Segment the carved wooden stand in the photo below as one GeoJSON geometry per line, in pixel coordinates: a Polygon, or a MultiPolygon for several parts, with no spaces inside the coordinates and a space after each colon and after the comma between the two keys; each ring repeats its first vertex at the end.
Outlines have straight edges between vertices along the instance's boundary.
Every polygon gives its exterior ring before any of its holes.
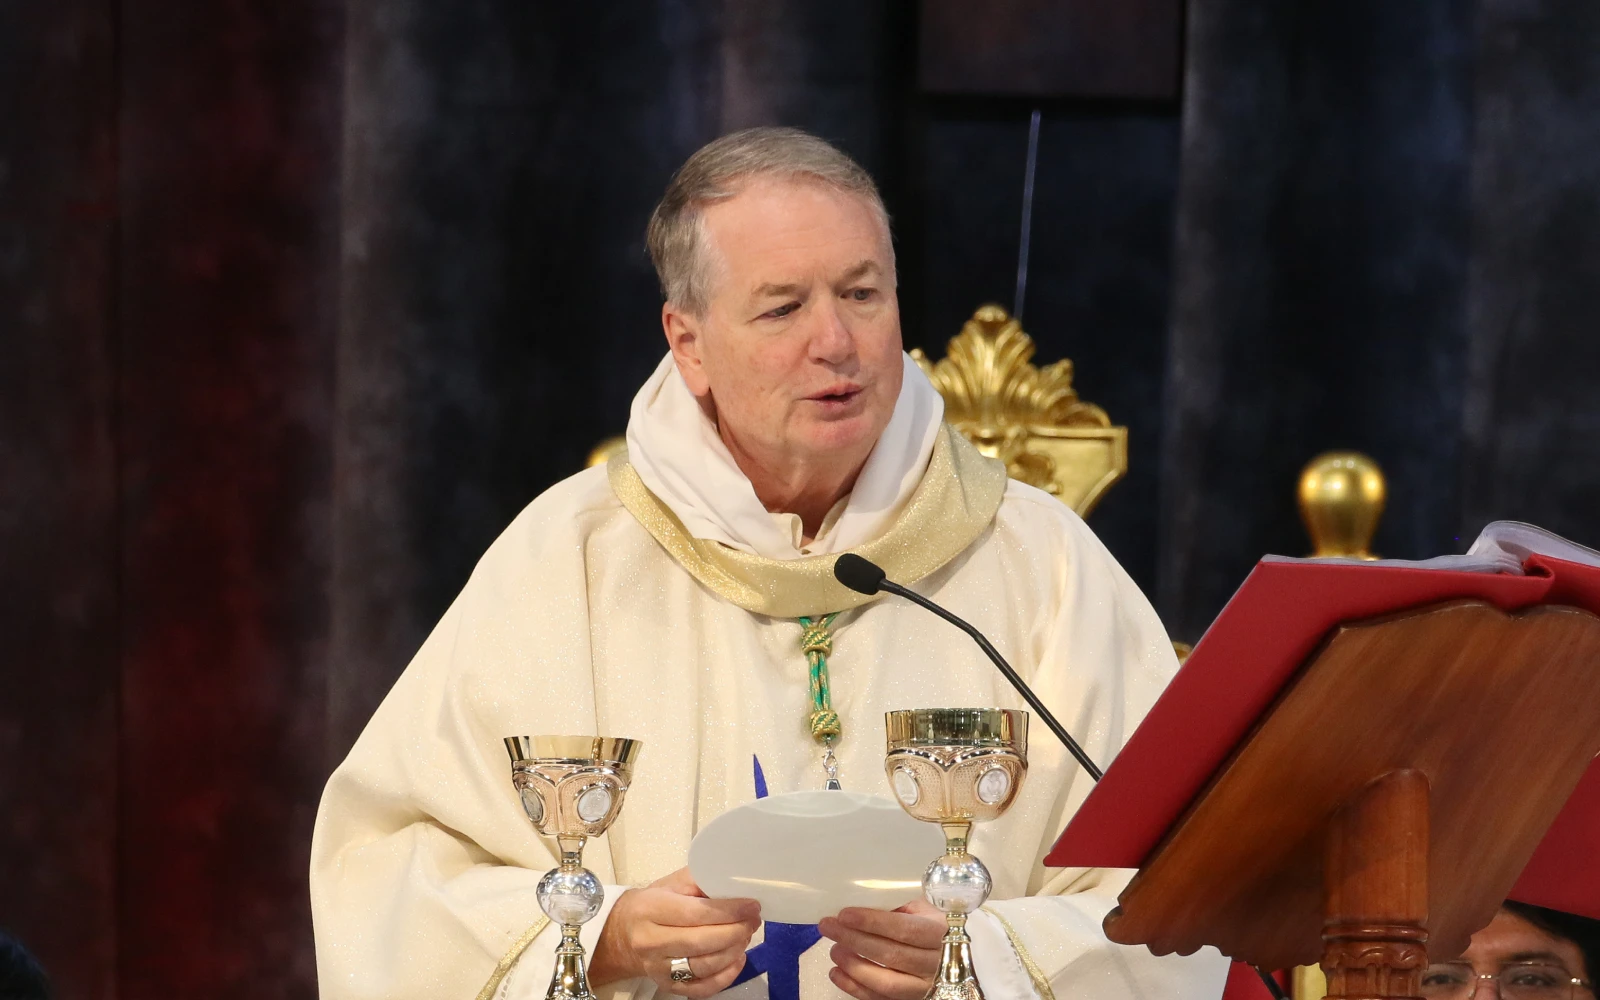
{"type": "Polygon", "coordinates": [[[1229,956],[1271,970],[1321,962],[1336,1000],[1415,999],[1431,946],[1439,959],[1461,954],[1471,934],[1489,922],[1600,747],[1600,617],[1575,609],[1548,605],[1509,615],[1489,605],[1465,600],[1337,628],[1143,865],[1104,924],[1111,940],[1183,955],[1212,944],[1229,956]]]}
{"type": "Polygon", "coordinates": [[[1378,998],[1419,996],[1420,974],[1428,965],[1427,948],[1429,782],[1420,770],[1396,770],[1374,781],[1334,817],[1328,832],[1324,866],[1324,917],[1322,966],[1328,979],[1328,997],[1332,1000],[1374,1000],[1378,998]]]}

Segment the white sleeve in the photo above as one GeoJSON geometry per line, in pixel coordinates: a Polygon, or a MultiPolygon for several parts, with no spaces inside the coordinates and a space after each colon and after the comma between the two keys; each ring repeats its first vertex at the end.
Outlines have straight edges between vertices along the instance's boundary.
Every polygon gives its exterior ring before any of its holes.
{"type": "Polygon", "coordinates": [[[1102,872],[1111,878],[1096,888],[1062,895],[1029,897],[992,902],[969,919],[974,967],[988,1000],[1058,1000],[1126,1000],[1216,1000],[1222,993],[1230,962],[1212,947],[1188,956],[1153,956],[1146,947],[1113,944],[1106,939],[1100,924],[1129,873],[1102,872]]]}

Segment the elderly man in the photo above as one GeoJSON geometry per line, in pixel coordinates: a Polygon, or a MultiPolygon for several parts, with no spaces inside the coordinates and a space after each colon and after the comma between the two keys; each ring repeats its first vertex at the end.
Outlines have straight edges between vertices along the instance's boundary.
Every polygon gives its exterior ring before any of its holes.
{"type": "MultiPolygon", "coordinates": [[[[873,600],[839,586],[830,573],[836,554],[855,550],[983,628],[1102,763],[1114,755],[1177,667],[1167,638],[1144,597],[1078,518],[1055,498],[1011,480],[942,422],[942,399],[902,351],[888,216],[869,176],[829,144],[791,129],[755,129],[722,138],[698,151],[675,176],[649,224],[648,241],[666,297],[661,316],[670,352],[633,401],[625,456],[559,483],[533,501],[491,548],[329,783],[318,815],[310,874],[323,998],[538,996],[546,986],[556,931],[543,925],[533,886],[555,860],[530,829],[512,793],[501,738],[510,734],[583,732],[639,738],[647,744],[622,817],[585,860],[607,883],[606,907],[585,929],[591,984],[600,996],[712,996],[918,1000],[935,972],[943,923],[922,903],[894,912],[849,909],[813,928],[764,927],[754,901],[703,898],[684,866],[691,838],[709,820],[756,797],[756,773],[776,792],[822,787],[826,768],[851,789],[883,792],[883,712],[934,704],[1021,707],[1012,690],[965,641],[903,602],[873,600]],[[832,673],[813,691],[802,635],[832,673]],[[672,961],[687,959],[690,981],[671,979],[672,961]]],[[[1107,870],[1048,870],[1038,863],[1090,784],[1060,746],[1035,739],[1028,785],[1009,813],[974,836],[995,878],[994,900],[970,921],[975,969],[991,1000],[1070,997],[1217,997],[1226,972],[1219,955],[1163,959],[1105,942],[1099,924],[1127,877],[1107,870]]]]}

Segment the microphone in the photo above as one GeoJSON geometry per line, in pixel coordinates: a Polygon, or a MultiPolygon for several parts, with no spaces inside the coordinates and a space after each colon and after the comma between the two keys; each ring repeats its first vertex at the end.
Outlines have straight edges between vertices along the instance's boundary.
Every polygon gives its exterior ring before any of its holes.
{"type": "Polygon", "coordinates": [[[885,571],[874,563],[854,553],[844,553],[834,562],[834,574],[839,583],[856,592],[869,595],[886,592],[900,596],[937,615],[968,634],[1034,711],[1095,781],[1101,780],[1102,772],[1071,734],[1059,722],[1031,689],[978,629],[934,602],[901,585],[887,579],[885,571]]]}

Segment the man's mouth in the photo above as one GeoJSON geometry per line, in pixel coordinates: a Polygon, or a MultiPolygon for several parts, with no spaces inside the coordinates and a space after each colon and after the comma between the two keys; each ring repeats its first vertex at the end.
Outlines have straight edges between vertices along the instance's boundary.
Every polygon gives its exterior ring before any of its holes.
{"type": "Polygon", "coordinates": [[[857,386],[852,382],[843,382],[837,386],[830,386],[820,392],[815,392],[806,398],[821,403],[847,403],[861,395],[861,386],[857,386]]]}
{"type": "Polygon", "coordinates": [[[861,394],[862,387],[851,384],[831,387],[823,392],[811,395],[806,399],[825,404],[843,404],[851,401],[861,394]]]}

